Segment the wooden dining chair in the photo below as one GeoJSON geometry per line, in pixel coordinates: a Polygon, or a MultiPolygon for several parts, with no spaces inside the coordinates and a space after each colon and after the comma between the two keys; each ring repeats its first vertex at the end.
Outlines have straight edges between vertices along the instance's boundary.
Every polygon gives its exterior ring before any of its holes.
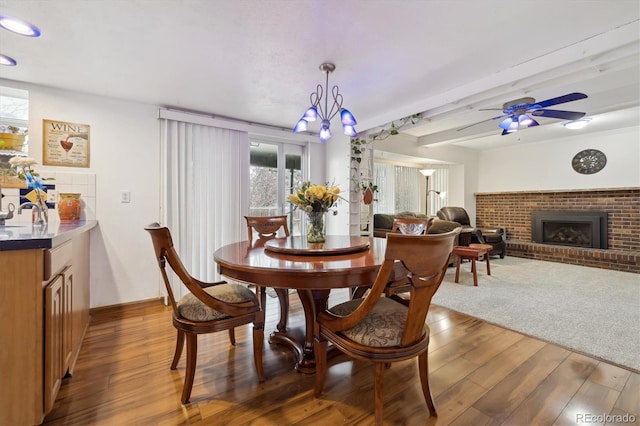
{"type": "MultiPolygon", "coordinates": [[[[270,239],[278,237],[278,233],[287,238],[290,234],[287,222],[289,216],[285,215],[277,215],[275,216],[245,216],[247,227],[247,233],[248,241],[253,242],[253,245],[262,245],[270,239]]],[[[278,331],[285,331],[288,319],[289,305],[289,295],[287,289],[273,288],[279,300],[280,312],[280,319],[277,325],[278,331]]],[[[265,291],[259,292],[262,296],[261,302],[264,311],[266,306],[265,291]]]]}
{"type": "Polygon", "coordinates": [[[394,217],[391,233],[399,233],[407,235],[423,235],[427,234],[429,228],[432,224],[435,218],[431,217],[422,218],[412,217],[394,217]]]}
{"type": "Polygon", "coordinates": [[[206,334],[224,330],[228,330],[231,345],[235,345],[234,327],[246,324],[253,323],[253,352],[256,371],[260,382],[265,380],[263,365],[264,327],[264,313],[256,295],[244,286],[221,281],[209,283],[200,281],[189,274],[175,250],[169,229],[154,223],[144,228],[151,236],[156,257],[173,311],[173,324],[177,331],[177,340],[171,370],[175,370],[180,359],[185,340],[187,347],[185,378],[181,399],[183,404],[189,402],[195,373],[197,354],[197,334],[206,334]],[[166,266],[167,262],[173,271],[190,292],[176,302],[168,276],[166,266]]]}
{"type": "Polygon", "coordinates": [[[327,352],[328,342],[350,357],[375,363],[374,386],[375,424],[383,424],[383,374],[386,366],[392,363],[417,357],[419,361],[419,374],[425,399],[430,413],[437,416],[429,385],[428,364],[429,329],[425,322],[432,298],[440,286],[447,269],[449,256],[459,229],[447,233],[418,236],[388,233],[385,258],[372,287],[365,298],[354,299],[337,305],[318,314],[314,330],[314,346],[316,361],[316,375],[314,397],[320,397],[324,386],[327,372],[327,352]],[[381,297],[398,260],[407,270],[407,277],[411,286],[410,299],[406,305],[388,297],[381,297]]]}
{"type": "MultiPolygon", "coordinates": [[[[435,221],[433,217],[424,218],[408,217],[394,217],[392,226],[391,233],[399,233],[407,235],[426,235],[430,226],[435,221]]],[[[405,279],[396,279],[392,277],[392,279],[385,290],[385,294],[388,296],[395,294],[406,292],[409,290],[409,286],[405,279]]],[[[352,298],[358,298],[363,296],[370,287],[358,287],[353,290],[352,294],[352,298]]]]}
{"type": "MultiPolygon", "coordinates": [[[[398,233],[408,235],[426,235],[434,220],[433,217],[424,218],[406,217],[394,217],[391,233],[398,233]]],[[[402,273],[399,278],[392,277],[392,278],[385,289],[385,294],[387,297],[408,292],[410,289],[410,285],[407,279],[402,276],[402,273]]]]}

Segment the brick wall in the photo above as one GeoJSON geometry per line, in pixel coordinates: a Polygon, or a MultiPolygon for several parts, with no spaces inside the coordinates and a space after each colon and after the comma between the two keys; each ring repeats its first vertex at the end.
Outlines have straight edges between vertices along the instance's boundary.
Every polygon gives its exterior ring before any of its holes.
{"type": "Polygon", "coordinates": [[[504,226],[507,231],[507,255],[583,265],[640,273],[640,188],[590,190],[476,193],[476,226],[504,226]],[[608,213],[608,249],[591,249],[532,243],[531,214],[534,210],[604,211],[608,213]]]}

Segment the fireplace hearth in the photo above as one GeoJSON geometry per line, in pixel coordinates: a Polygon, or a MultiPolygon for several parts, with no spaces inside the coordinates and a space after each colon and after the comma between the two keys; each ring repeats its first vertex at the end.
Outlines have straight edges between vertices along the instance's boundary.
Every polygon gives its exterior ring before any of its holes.
{"type": "Polygon", "coordinates": [[[607,229],[607,213],[595,211],[532,211],[532,240],[536,243],[588,248],[606,249],[608,236],[607,229]]]}

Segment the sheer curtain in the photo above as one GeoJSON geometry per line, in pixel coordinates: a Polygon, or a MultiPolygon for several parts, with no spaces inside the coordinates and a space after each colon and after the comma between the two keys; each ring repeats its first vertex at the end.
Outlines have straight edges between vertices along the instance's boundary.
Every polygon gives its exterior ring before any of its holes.
{"type": "MultiPolygon", "coordinates": [[[[162,183],[161,204],[161,220],[171,231],[175,246],[186,268],[197,278],[206,281],[220,280],[213,257],[214,251],[220,246],[244,239],[246,228],[243,217],[248,212],[248,199],[246,195],[249,177],[249,138],[246,132],[226,129],[176,120],[161,118],[161,179],[162,183]]],[[[173,284],[176,294],[183,295],[185,290],[182,285],[173,284]]]]}
{"type": "Polygon", "coordinates": [[[421,196],[420,194],[421,182],[424,178],[420,173],[418,169],[414,168],[382,163],[375,163],[373,176],[375,184],[379,186],[379,191],[376,197],[378,201],[374,203],[374,213],[397,213],[405,211],[419,212],[421,208],[420,203],[421,196]]]}

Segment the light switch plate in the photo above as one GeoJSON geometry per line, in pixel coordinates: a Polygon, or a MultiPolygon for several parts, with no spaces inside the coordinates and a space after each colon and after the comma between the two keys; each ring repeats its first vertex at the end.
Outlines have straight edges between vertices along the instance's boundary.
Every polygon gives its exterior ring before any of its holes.
{"type": "Polygon", "coordinates": [[[121,194],[121,203],[130,203],[130,192],[128,191],[122,191],[121,194]]]}

